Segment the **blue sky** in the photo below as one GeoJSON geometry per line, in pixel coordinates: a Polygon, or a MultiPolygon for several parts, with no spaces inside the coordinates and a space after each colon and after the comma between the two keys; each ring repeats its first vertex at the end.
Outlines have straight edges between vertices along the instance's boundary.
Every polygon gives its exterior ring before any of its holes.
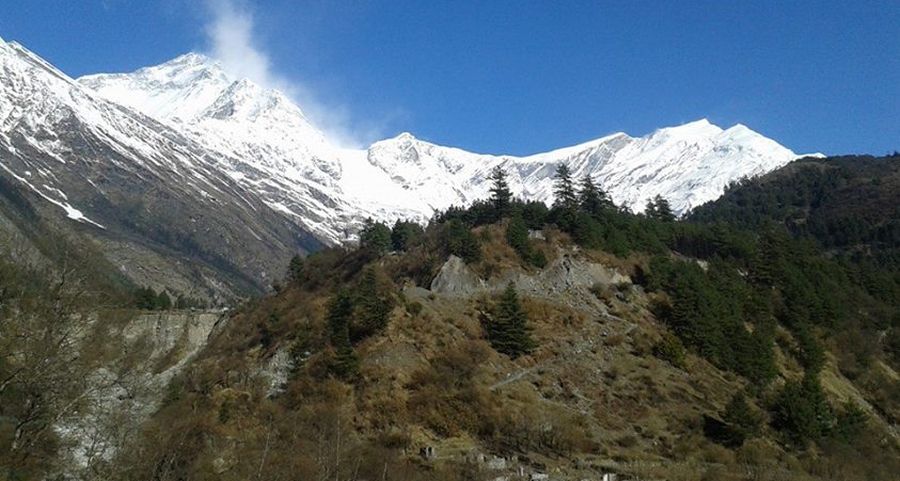
{"type": "Polygon", "coordinates": [[[187,51],[218,52],[238,64],[248,51],[259,63],[247,68],[265,82],[293,86],[302,106],[327,127],[363,142],[408,131],[423,139],[480,152],[526,154],[566,146],[621,130],[639,136],[658,128],[706,117],[724,127],[741,122],[799,152],[883,154],[900,146],[900,1],[833,2],[829,1],[750,2],[598,1],[328,1],[151,0],[3,1],[0,16],[0,38],[17,40],[73,76],[97,72],[126,71],[162,62],[187,51]]]}

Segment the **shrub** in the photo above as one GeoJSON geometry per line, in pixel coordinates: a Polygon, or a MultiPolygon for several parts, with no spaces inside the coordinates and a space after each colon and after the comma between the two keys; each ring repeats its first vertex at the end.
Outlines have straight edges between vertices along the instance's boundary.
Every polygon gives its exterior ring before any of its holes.
{"type": "Polygon", "coordinates": [[[653,354],[658,357],[668,362],[674,366],[680,368],[684,368],[685,364],[686,350],[680,339],[676,336],[666,331],[660,340],[653,346],[653,354]]]}

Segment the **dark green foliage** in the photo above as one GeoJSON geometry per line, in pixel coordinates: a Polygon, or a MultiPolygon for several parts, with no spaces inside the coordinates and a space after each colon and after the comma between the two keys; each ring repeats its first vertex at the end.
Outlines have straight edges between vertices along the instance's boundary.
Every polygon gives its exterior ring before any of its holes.
{"type": "Polygon", "coordinates": [[[869,417],[858,405],[851,401],[848,401],[837,414],[835,424],[833,435],[836,439],[846,443],[852,443],[865,430],[869,417]]]}
{"type": "Polygon", "coordinates": [[[743,393],[738,393],[732,399],[726,407],[723,416],[723,420],[726,424],[725,437],[722,441],[727,445],[733,447],[740,447],[746,440],[759,435],[763,424],[763,414],[751,406],[743,393]]]}
{"type": "Polygon", "coordinates": [[[535,201],[530,201],[516,206],[517,210],[521,211],[521,216],[528,229],[537,230],[543,229],[545,223],[546,223],[549,212],[548,208],[544,203],[535,201]]]}
{"type": "Polygon", "coordinates": [[[133,302],[135,307],[139,309],[150,310],[156,309],[157,294],[151,287],[143,287],[136,290],[133,295],[133,302]]]}
{"type": "Polygon", "coordinates": [[[156,299],[156,303],[157,309],[162,310],[166,310],[171,309],[172,305],[171,299],[165,290],[161,290],[158,294],[156,299]]]}
{"type": "Polygon", "coordinates": [[[546,258],[541,251],[534,249],[528,236],[528,228],[523,218],[518,215],[511,217],[507,226],[506,237],[508,243],[519,255],[525,261],[537,267],[543,267],[546,263],[546,258]]]}
{"type": "Polygon", "coordinates": [[[360,246],[365,249],[377,255],[382,255],[391,249],[391,229],[386,225],[380,222],[375,222],[370,218],[365,220],[364,225],[359,235],[360,239],[360,246]]]}
{"type": "Polygon", "coordinates": [[[460,257],[467,263],[476,262],[481,259],[481,248],[478,240],[467,225],[458,220],[452,220],[445,225],[443,235],[443,243],[448,253],[460,257]]]}
{"type": "Polygon", "coordinates": [[[654,345],[653,352],[654,355],[668,362],[674,366],[681,368],[685,368],[685,361],[686,351],[684,346],[679,338],[671,333],[665,332],[661,340],[654,345]]]}
{"type": "Polygon", "coordinates": [[[667,199],[666,199],[659,195],[648,201],[644,213],[648,218],[664,222],[674,222],[676,218],[667,199]]]}
{"type": "Polygon", "coordinates": [[[519,216],[515,216],[509,220],[506,231],[506,239],[509,245],[519,253],[524,258],[526,257],[530,250],[528,235],[528,229],[523,219],[519,216]]]}
{"type": "Polygon", "coordinates": [[[334,356],[329,366],[330,371],[336,376],[343,379],[355,378],[358,373],[358,360],[350,340],[350,325],[353,314],[353,299],[347,290],[340,290],[329,303],[326,318],[329,342],[334,352],[334,356]]]}
{"type": "Polygon", "coordinates": [[[788,440],[797,445],[803,445],[810,441],[816,441],[828,433],[833,424],[833,416],[818,379],[817,375],[806,375],[801,382],[790,381],[784,387],[779,394],[773,407],[773,426],[785,435],[788,440]]]}
{"type": "Polygon", "coordinates": [[[604,245],[604,235],[603,228],[600,222],[586,212],[578,212],[574,217],[572,223],[571,234],[578,245],[589,248],[602,248],[604,245]]]}
{"type": "Polygon", "coordinates": [[[794,329],[795,338],[798,345],[796,355],[807,373],[818,373],[824,365],[825,359],[824,347],[816,338],[811,329],[808,325],[801,325],[794,329]]]}
{"type": "Polygon", "coordinates": [[[158,293],[149,287],[136,289],[133,295],[133,304],[136,308],[146,310],[167,310],[172,308],[172,302],[171,298],[165,290],[162,290],[158,293]]]}
{"type": "Polygon", "coordinates": [[[300,282],[303,278],[305,273],[304,270],[304,260],[301,255],[297,254],[292,257],[289,263],[288,272],[288,279],[293,282],[300,282]]]}
{"type": "Polygon", "coordinates": [[[697,208],[690,216],[694,220],[707,222],[716,220],[725,221],[734,226],[755,229],[775,221],[785,227],[798,236],[811,236],[827,247],[845,248],[858,244],[869,244],[880,249],[900,247],[900,221],[897,217],[896,207],[900,202],[900,159],[893,157],[876,158],[863,156],[822,159],[810,158],[799,160],[782,169],[759,179],[746,179],[728,187],[724,196],[715,202],[697,208]]]}
{"type": "Polygon", "coordinates": [[[884,348],[886,353],[895,363],[900,364],[900,326],[895,326],[888,330],[885,335],[884,342],[884,348]]]}
{"type": "Polygon", "coordinates": [[[398,251],[406,251],[416,243],[420,241],[424,234],[423,228],[418,224],[414,222],[397,220],[394,225],[391,231],[391,242],[393,250],[398,251]]]}
{"type": "Polygon", "coordinates": [[[590,176],[584,176],[581,182],[580,189],[578,193],[578,199],[581,209],[593,216],[598,216],[616,208],[607,193],[594,183],[590,176]]]}
{"type": "Polygon", "coordinates": [[[355,316],[350,328],[350,338],[351,342],[357,342],[383,330],[387,324],[389,316],[394,304],[393,299],[378,277],[374,268],[368,267],[364,271],[357,287],[354,305],[355,316]]]}
{"type": "Polygon", "coordinates": [[[203,301],[192,297],[186,296],[179,294],[176,299],[174,305],[175,309],[203,309],[207,307],[207,304],[203,301]]]}
{"type": "Polygon", "coordinates": [[[259,335],[259,342],[262,348],[266,350],[271,347],[274,341],[273,327],[279,324],[280,319],[277,313],[273,312],[272,311],[266,320],[260,322],[257,327],[259,335]]]}
{"type": "Polygon", "coordinates": [[[530,334],[527,316],[520,303],[514,286],[511,282],[505,290],[490,316],[482,320],[492,347],[496,350],[513,358],[530,353],[535,347],[535,343],[530,334]]]}
{"type": "Polygon", "coordinates": [[[567,210],[575,210],[578,206],[578,200],[570,170],[565,164],[561,164],[557,167],[554,191],[555,199],[553,206],[567,210]]]}
{"type": "Polygon", "coordinates": [[[776,374],[772,349],[773,340],[772,321],[769,311],[767,298],[758,294],[734,268],[720,261],[711,262],[706,273],[696,263],[675,261],[660,256],[652,259],[649,270],[646,274],[648,290],[665,290],[671,298],[671,304],[660,308],[659,315],[665,320],[684,343],[720,367],[738,372],[756,383],[764,384],[776,374]],[[752,333],[746,329],[747,323],[756,327],[752,333]]]}
{"type": "Polygon", "coordinates": [[[512,199],[512,195],[506,177],[505,171],[498,165],[492,171],[489,177],[491,184],[490,193],[491,191],[491,204],[494,210],[495,220],[503,217],[509,214],[509,210],[512,199]]]}

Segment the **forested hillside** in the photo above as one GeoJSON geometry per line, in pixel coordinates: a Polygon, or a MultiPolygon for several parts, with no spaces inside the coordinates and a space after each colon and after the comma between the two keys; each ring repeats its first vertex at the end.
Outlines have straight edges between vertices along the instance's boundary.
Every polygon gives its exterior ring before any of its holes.
{"type": "Polygon", "coordinates": [[[795,235],[815,238],[826,249],[881,251],[900,247],[900,153],[885,157],[853,156],[825,158],[807,158],[796,161],[779,170],[757,179],[745,180],[729,186],[724,196],[693,211],[689,219],[701,222],[725,222],[736,227],[757,228],[771,222],[783,224],[795,235]]]}
{"type": "MultiPolygon", "coordinates": [[[[514,199],[500,168],[491,173],[491,199],[441,213],[425,228],[411,222],[366,223],[357,249],[329,249],[294,259],[274,294],[243,304],[169,385],[158,409],[137,432],[117,444],[114,456],[89,461],[78,471],[90,479],[460,479],[530,478],[537,474],[560,480],[596,478],[614,472],[626,479],[717,480],[893,480],[900,471],[900,396],[897,276],[891,265],[873,259],[892,251],[881,234],[862,234],[853,242],[819,241],[797,216],[779,200],[793,183],[804,194],[796,207],[830,226],[826,206],[839,205],[843,183],[864,182],[852,162],[839,160],[841,174],[831,174],[829,161],[803,160],[763,179],[746,182],[687,220],[677,220],[665,198],[654,198],[640,216],[618,208],[591,179],[575,179],[563,165],[557,170],[554,206],[514,199]],[[814,176],[807,167],[844,181],[791,181],[791,175],[814,176]]],[[[15,461],[5,474],[12,479],[29,479],[54,472],[52,443],[46,451],[15,461]]],[[[25,398],[11,397],[1,414],[14,427],[25,398]]],[[[870,233],[898,220],[896,212],[877,211],[870,233]]]]}

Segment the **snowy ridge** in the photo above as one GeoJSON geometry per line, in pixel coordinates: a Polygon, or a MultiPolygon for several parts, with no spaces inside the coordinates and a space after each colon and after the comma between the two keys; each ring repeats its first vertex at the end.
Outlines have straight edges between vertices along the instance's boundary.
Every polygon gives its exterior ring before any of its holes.
{"type": "MultiPolygon", "coordinates": [[[[231,297],[270,285],[272,276],[282,273],[283,258],[322,246],[310,233],[338,222],[320,222],[312,216],[288,216],[272,207],[273,201],[264,195],[269,176],[266,171],[247,164],[225,150],[211,150],[198,141],[199,136],[102,97],[71,78],[15,42],[0,42],[0,177],[14,185],[19,185],[47,203],[34,203],[35,213],[27,197],[15,207],[30,215],[62,209],[60,218],[76,222],[58,221],[55,215],[39,218],[72,234],[84,235],[109,247],[103,252],[125,274],[140,284],[177,285],[182,289],[201,284],[211,298],[231,297]],[[257,179],[263,187],[255,188],[235,179],[257,179]],[[80,224],[85,228],[69,229],[80,224]]],[[[315,196],[304,197],[315,210],[329,212],[315,196]]]]}
{"type": "Polygon", "coordinates": [[[479,154],[422,141],[407,133],[375,143],[365,150],[337,150],[291,101],[278,92],[257,87],[247,80],[232,78],[213,60],[198,54],[188,54],[158,66],[142,69],[130,74],[99,74],[78,80],[105,98],[131,106],[156,118],[181,125],[211,149],[227,153],[269,175],[268,179],[248,179],[259,188],[268,183],[270,197],[285,212],[300,216],[314,216],[322,237],[334,242],[341,241],[365,215],[390,222],[397,218],[428,219],[436,210],[469,203],[487,195],[486,176],[497,165],[508,171],[513,192],[523,197],[552,203],[553,174],[558,163],[566,163],[577,177],[588,175],[601,184],[616,202],[641,212],[647,200],[658,194],[668,198],[678,214],[718,197],[729,182],[771,171],[798,157],[790,150],[740,124],[724,130],[704,119],[675,127],[661,129],[640,138],[617,133],[578,145],[524,157],[479,154]],[[308,202],[310,192],[323,203],[308,202]]]}
{"type": "MultiPolygon", "coordinates": [[[[154,176],[155,169],[175,169],[185,189],[194,189],[198,196],[214,196],[219,186],[211,178],[225,178],[239,186],[240,198],[259,198],[271,211],[310,231],[326,243],[339,243],[353,238],[356,228],[366,216],[389,222],[402,218],[423,221],[450,205],[465,205],[488,195],[487,174],[497,165],[507,170],[512,191],[523,198],[552,202],[553,178],[557,164],[566,163],[576,177],[590,176],[607,190],[616,202],[641,212],[647,200],[658,194],[667,198],[679,214],[718,197],[729,182],[771,171],[798,157],[790,150],[740,124],[723,130],[705,119],[635,137],[620,132],[573,146],[523,157],[480,154],[426,142],[406,133],[374,143],[365,150],[343,150],[330,142],[295,103],[281,93],[228,74],[217,61],[193,52],[167,62],[130,73],[88,75],[74,81],[15,43],[0,43],[4,69],[0,84],[0,98],[13,100],[0,102],[0,146],[12,135],[20,134],[22,123],[53,136],[53,126],[40,127],[41,117],[16,111],[18,105],[57,101],[59,105],[41,109],[42,115],[72,111],[84,126],[107,139],[122,158],[134,158],[154,176]],[[21,67],[23,62],[43,72],[39,75],[21,67]],[[162,135],[153,122],[166,126],[162,135]],[[12,69],[10,58],[20,66],[12,69]]],[[[66,153],[42,136],[34,145],[65,163],[66,153]]],[[[41,194],[66,203],[61,188],[51,182],[41,194]]],[[[23,172],[15,172],[20,179],[28,178],[23,172]]]]}

